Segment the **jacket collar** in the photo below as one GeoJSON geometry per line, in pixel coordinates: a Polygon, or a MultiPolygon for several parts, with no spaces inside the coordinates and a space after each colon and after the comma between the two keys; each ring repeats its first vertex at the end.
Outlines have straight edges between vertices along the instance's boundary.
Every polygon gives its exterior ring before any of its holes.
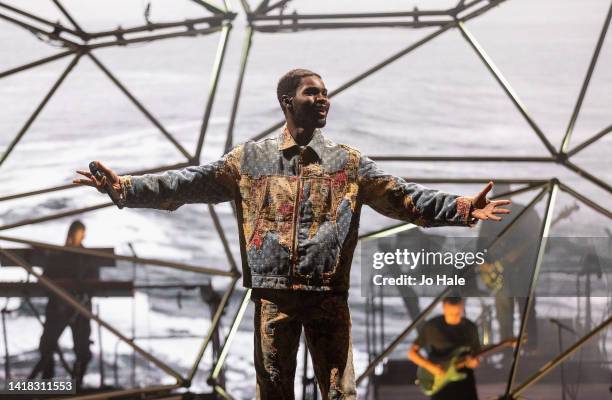
{"type": "MultiPolygon", "coordinates": [[[[295,147],[298,147],[298,145],[293,138],[288,129],[286,123],[281,129],[278,138],[278,147],[279,151],[281,151],[295,147]]],[[[314,129],[313,135],[310,141],[306,146],[316,153],[320,160],[324,147],[324,138],[320,129],[314,129]]]]}

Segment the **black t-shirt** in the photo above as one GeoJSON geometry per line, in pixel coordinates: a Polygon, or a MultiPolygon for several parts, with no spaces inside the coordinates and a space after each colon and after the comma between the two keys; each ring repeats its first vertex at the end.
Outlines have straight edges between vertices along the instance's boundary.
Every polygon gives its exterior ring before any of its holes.
{"type": "MultiPolygon", "coordinates": [[[[451,325],[446,323],[443,316],[438,316],[427,321],[423,326],[415,343],[426,351],[430,360],[435,363],[439,363],[450,360],[452,353],[458,348],[464,346],[469,348],[472,354],[480,352],[480,344],[477,327],[473,322],[463,317],[459,324],[451,325]]],[[[473,400],[478,399],[473,374],[470,369],[464,369],[468,374],[468,378],[462,381],[454,382],[449,384],[437,394],[431,397],[433,399],[452,399],[454,400],[465,399],[473,400]]]]}
{"type": "MultiPolygon", "coordinates": [[[[56,251],[48,251],[45,255],[45,259],[43,276],[52,280],[67,281],[71,281],[77,286],[65,289],[82,302],[89,299],[90,296],[79,289],[79,282],[94,280],[99,280],[99,268],[92,264],[90,256],[82,254],[56,251]]],[[[55,295],[49,292],[49,298],[55,300],[49,304],[54,307],[58,304],[58,300],[55,295]]],[[[85,248],[82,245],[78,247],[85,248]]],[[[64,303],[60,300],[59,303],[64,303]]]]}
{"type": "Polygon", "coordinates": [[[425,349],[430,360],[434,362],[440,362],[449,360],[453,351],[462,346],[469,347],[473,355],[480,351],[480,344],[476,325],[464,317],[459,324],[451,325],[446,323],[443,316],[438,316],[429,320],[424,324],[418,337],[415,343],[420,347],[425,349]]]}
{"type": "MultiPolygon", "coordinates": [[[[97,267],[91,265],[91,257],[83,254],[55,251],[48,251],[46,257],[43,275],[50,279],[83,281],[84,280],[99,280],[99,271],[97,267]]],[[[80,248],[84,248],[81,244],[80,248]]]]}

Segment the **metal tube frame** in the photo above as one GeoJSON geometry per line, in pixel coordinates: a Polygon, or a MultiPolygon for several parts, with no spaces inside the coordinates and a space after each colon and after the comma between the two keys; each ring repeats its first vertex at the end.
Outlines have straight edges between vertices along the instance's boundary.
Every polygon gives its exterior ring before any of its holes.
{"type": "Polygon", "coordinates": [[[0,11],[0,19],[13,23],[38,35],[44,36],[50,40],[57,41],[70,50],[0,72],[0,78],[57,60],[71,54],[76,53],[76,57],[49,92],[18,133],[0,159],[0,166],[10,154],[43,108],[82,55],[87,55],[96,65],[146,117],[167,138],[192,165],[199,163],[199,157],[213,102],[231,27],[231,22],[237,14],[230,11],[225,1],[225,11],[203,0],[194,1],[214,14],[209,17],[162,23],[153,23],[126,29],[120,27],[114,30],[98,32],[87,32],[82,30],[77,22],[63,5],[57,0],[51,0],[69,20],[76,30],[64,26],[60,23],[54,23],[38,16],[0,2],[0,7],[17,16],[15,18],[0,11]],[[197,147],[193,156],[182,147],[164,127],[92,53],[94,49],[113,46],[125,46],[133,43],[150,42],[156,40],[212,33],[218,31],[222,33],[215,65],[211,74],[211,90],[209,94],[197,147]],[[60,35],[65,32],[72,34],[83,42],[79,44],[60,35]],[[115,37],[116,40],[101,42],[91,42],[104,37],[115,37]],[[152,34],[156,31],[172,29],[177,28],[172,33],[152,34]],[[145,34],[134,38],[126,37],[130,34],[145,32],[145,34]],[[37,23],[52,29],[48,31],[32,24],[37,23]],[[202,24],[208,24],[207,28],[196,28],[202,24]]]}
{"type": "Polygon", "coordinates": [[[83,39],[84,31],[77,22],[68,11],[60,2],[60,0],[52,0],[55,5],[64,16],[66,17],[76,30],[78,36],[79,35],[83,39]]]}
{"type": "Polygon", "coordinates": [[[240,275],[230,271],[224,271],[208,267],[198,266],[183,263],[166,261],[157,259],[111,254],[93,249],[69,246],[65,246],[55,245],[47,243],[4,236],[0,236],[0,241],[8,241],[16,243],[25,244],[33,247],[71,253],[78,254],[92,255],[93,256],[136,263],[153,265],[163,267],[167,267],[192,272],[235,278],[240,275]]]}
{"type": "Polygon", "coordinates": [[[161,133],[189,160],[191,156],[183,147],[163,126],[142,104],[115,76],[112,72],[107,69],[101,61],[90,52],[86,54],[94,63],[111,81],[138,109],[154,126],[158,128],[161,133]]]}
{"type": "MultiPolygon", "coordinates": [[[[494,2],[462,16],[466,9],[478,4],[479,0],[468,2],[461,0],[454,9],[448,11],[455,21],[439,25],[440,29],[380,63],[336,89],[330,92],[330,98],[396,60],[453,27],[457,27],[462,35],[477,54],[551,155],[547,157],[537,156],[502,156],[492,157],[470,156],[455,157],[447,156],[373,156],[372,159],[380,161],[489,162],[554,162],[564,166],[611,193],[612,189],[608,184],[569,162],[568,157],[599,139],[612,130],[611,126],[578,146],[573,152],[557,152],[544,133],[528,112],[516,93],[484,50],[465,26],[465,22],[487,11],[502,2],[494,2]]],[[[252,41],[252,33],[256,30],[270,32],[293,32],[306,29],[315,29],[349,27],[357,27],[355,23],[325,23],[303,24],[298,21],[302,20],[351,18],[358,19],[386,16],[379,14],[368,14],[301,15],[297,14],[272,16],[266,14],[271,11],[284,6],[289,2],[281,0],[270,6],[268,0],[263,0],[253,13],[246,1],[241,1],[249,23],[247,37],[243,46],[243,56],[241,60],[239,80],[236,90],[228,132],[226,150],[231,146],[239,98],[241,93],[246,64],[252,41]],[[256,24],[262,21],[278,21],[278,26],[256,24]],[[290,20],[290,24],[282,25],[284,20],[290,20]]],[[[555,191],[560,188],[596,211],[610,218],[610,211],[554,179],[552,184],[555,191]]],[[[256,135],[251,139],[256,140],[263,138],[282,126],[283,120],[256,135]]],[[[600,37],[599,46],[603,41],[609,21],[609,14],[600,37]]],[[[589,70],[589,79],[598,57],[594,55],[589,70]]],[[[368,374],[369,368],[358,378],[359,384],[368,374]]],[[[420,27],[416,20],[413,24],[407,23],[403,26],[420,27]]],[[[464,179],[455,179],[453,183],[469,183],[464,179]]],[[[368,367],[372,369],[383,357],[377,359],[368,367]]],[[[447,182],[453,179],[438,178],[435,182],[447,182]]],[[[404,13],[416,19],[422,15],[404,13]]],[[[409,332],[417,324],[412,324],[407,328],[409,332]]],[[[588,85],[589,81],[585,78],[584,91],[588,85]]],[[[394,344],[395,340],[387,349],[389,353],[394,344]]],[[[545,193],[544,189],[536,198],[538,199],[545,193]]],[[[374,27],[376,23],[361,26],[374,27]]],[[[508,180],[508,184],[519,180],[508,180]]],[[[378,26],[386,26],[383,22],[378,26]]],[[[425,317],[421,316],[416,322],[425,317]]],[[[564,138],[564,142],[570,138],[564,138]]]]}
{"type": "Polygon", "coordinates": [[[476,40],[474,36],[469,32],[462,21],[458,21],[457,25],[462,35],[477,54],[481,60],[489,70],[526,121],[552,155],[555,156],[555,150],[542,131],[532,118],[528,113],[524,105],[516,93],[501,73],[492,60],[476,40]]]}
{"type": "Polygon", "coordinates": [[[211,74],[210,88],[208,98],[205,109],[199,137],[198,138],[197,146],[194,158],[194,163],[199,163],[205,135],[207,131],[209,121],[212,110],[213,103],[217,89],[221,70],[224,60],[231,28],[231,24],[227,24],[223,26],[221,33],[221,37],[213,66],[213,74],[211,74]]]}
{"type": "MultiPolygon", "coordinates": [[[[467,29],[465,22],[485,12],[490,8],[499,5],[500,1],[486,5],[464,16],[458,16],[471,7],[479,4],[481,0],[476,0],[468,4],[460,1],[455,8],[443,12],[455,17],[453,21],[440,25],[440,29],[387,59],[337,89],[330,92],[330,98],[423,44],[428,42],[450,28],[457,27],[465,39],[488,69],[551,155],[547,157],[535,156],[528,157],[502,156],[489,157],[465,156],[372,156],[372,160],[389,161],[422,161],[445,162],[454,161],[465,162],[554,162],[564,166],[612,194],[612,187],[607,183],[569,162],[568,158],[579,150],[599,139],[612,130],[608,128],[597,134],[577,148],[575,152],[557,152],[544,133],[531,116],[514,90],[476,39],[467,29]]],[[[358,14],[296,15],[271,16],[264,13],[253,12],[245,9],[249,19],[249,29],[257,30],[255,22],[260,20],[309,19],[324,19],[339,18],[358,19],[380,17],[381,13],[358,14]]],[[[604,40],[612,11],[612,4],[601,32],[596,49],[583,84],[583,90],[585,93],[598,58],[599,50],[604,40]]],[[[281,121],[254,136],[253,140],[261,139],[282,126],[283,122],[281,121]]],[[[415,13],[388,13],[387,16],[411,15],[415,13]]],[[[235,124],[235,112],[230,120],[230,131],[235,124]]],[[[293,30],[300,30],[299,24],[286,25],[293,30]]],[[[240,95],[240,89],[236,88],[236,96],[240,95]]],[[[245,67],[245,60],[241,64],[241,69],[245,67]]],[[[569,136],[563,141],[569,144],[569,136]]],[[[239,86],[243,83],[240,78],[239,86]]],[[[577,117],[579,107],[575,113],[577,117]]]]}
{"type": "MultiPolygon", "coordinates": [[[[0,202],[4,201],[13,200],[26,197],[58,191],[66,190],[67,189],[80,188],[83,186],[76,184],[67,184],[38,190],[0,197],[0,202]]],[[[125,172],[119,173],[122,175],[138,175],[142,174],[162,172],[171,169],[176,169],[185,167],[190,165],[189,163],[185,162],[175,164],[136,171],[125,172]]]]}
{"type": "MultiPolygon", "coordinates": [[[[236,283],[239,277],[234,276],[219,305],[212,319],[210,327],[201,347],[200,351],[187,377],[183,377],[177,372],[134,343],[134,339],[127,338],[111,325],[90,312],[85,308],[65,290],[37,272],[23,260],[9,251],[0,248],[0,252],[34,276],[44,285],[72,307],[79,313],[103,326],[113,334],[121,341],[125,343],[165,372],[177,378],[177,385],[172,387],[189,386],[196,372],[202,357],[215,332],[219,327],[219,323],[224,310],[235,288],[236,283]]],[[[108,254],[92,250],[77,248],[72,249],[68,247],[42,244],[34,242],[42,247],[107,257],[108,254]]],[[[107,391],[102,398],[110,398],[129,393],[141,393],[128,390],[107,391]]],[[[234,335],[239,323],[238,317],[242,317],[241,313],[235,318],[232,328],[224,346],[229,346],[232,334],[234,335]]],[[[227,348],[215,366],[220,369],[227,352],[227,348]]],[[[117,256],[117,258],[128,258],[135,262],[146,259],[135,257],[117,256]]],[[[98,397],[75,397],[79,400],[98,397]]],[[[0,240],[14,240],[2,236],[0,240]]],[[[246,307],[246,303],[241,306],[242,313],[246,307]]],[[[143,392],[149,388],[142,388],[143,392]]],[[[26,240],[16,240],[22,242],[26,240]]],[[[112,254],[110,258],[115,258],[112,254]]]]}
{"type": "MultiPolygon", "coordinates": [[[[382,352],[373,359],[362,374],[357,378],[356,383],[358,385],[373,372],[377,365],[390,355],[393,351],[418,325],[452,289],[452,286],[447,286],[421,313],[418,317],[411,322],[382,352]]],[[[489,246],[489,247],[496,243],[508,229],[514,225],[525,211],[531,207],[542,197],[546,190],[545,188],[540,191],[520,213],[500,232],[497,235],[489,246]]],[[[464,270],[460,274],[462,277],[468,270],[464,270]]],[[[539,185],[530,189],[537,189],[539,185]]],[[[364,236],[362,240],[369,236],[364,236]]]]}
{"type": "Polygon", "coordinates": [[[208,345],[209,345],[215,332],[219,327],[222,315],[235,289],[236,283],[239,278],[234,278],[230,284],[229,288],[224,294],[214,316],[213,317],[211,323],[211,327],[208,332],[206,337],[203,342],[201,347],[191,369],[190,373],[187,379],[191,382],[197,372],[198,367],[200,362],[203,357],[208,345]]]}
{"type": "Polygon", "coordinates": [[[590,339],[607,327],[612,323],[612,317],[608,317],[606,320],[582,337],[565,351],[541,367],[539,371],[535,373],[519,386],[510,393],[507,398],[512,399],[518,399],[521,393],[522,393],[529,387],[536,383],[545,376],[553,369],[578,350],[590,339]]]}
{"type": "Polygon", "coordinates": [[[75,51],[69,50],[51,56],[45,57],[36,61],[31,62],[18,67],[13,68],[0,72],[0,79],[16,73],[24,71],[34,67],[48,63],[62,58],[69,55],[75,54],[75,51]]]}
{"type": "MultiPolygon", "coordinates": [[[[202,0],[194,1],[215,14],[211,17],[160,24],[150,24],[127,29],[119,28],[111,31],[87,33],[81,29],[78,23],[58,0],[52,0],[77,31],[45,20],[30,13],[0,3],[0,7],[53,29],[49,31],[39,28],[31,23],[0,13],[0,18],[26,29],[51,41],[58,41],[69,50],[0,72],[0,79],[62,58],[69,55],[76,54],[74,58],[11,143],[0,159],[0,165],[4,162],[27,131],[32,123],[74,67],[82,55],[87,55],[94,63],[149,120],[156,126],[187,160],[181,163],[145,171],[155,172],[198,164],[204,135],[210,115],[223,58],[228,41],[231,24],[236,14],[229,11],[227,4],[224,11],[202,0]],[[221,31],[218,54],[211,75],[212,88],[208,98],[196,154],[195,158],[185,150],[147,109],[91,52],[95,49],[113,46],[123,46],[131,44],[178,37],[211,33],[221,31]],[[62,33],[67,33],[83,40],[82,45],[62,36],[62,33]],[[167,30],[172,28],[185,29],[163,34],[150,34],[157,30],[167,30]],[[105,37],[116,37],[113,41],[90,42],[105,37]],[[126,36],[141,32],[148,34],[130,38],[126,36]],[[208,28],[195,28],[204,23],[209,24],[208,28]]],[[[187,380],[120,334],[121,333],[92,314],[86,316],[104,326],[163,370],[177,378],[177,385],[152,388],[121,390],[103,394],[83,397],[88,399],[109,398],[125,394],[134,394],[188,385],[196,371],[202,356],[218,324],[224,308],[240,274],[234,262],[231,271],[221,271],[214,269],[152,259],[113,255],[109,258],[149,264],[214,275],[231,277],[232,281],[214,317],[206,339],[187,380]]],[[[0,227],[0,230],[18,227],[84,213],[113,205],[111,202],[37,218],[20,221],[0,227]]],[[[1,197],[0,201],[12,200],[35,195],[69,189],[79,186],[74,184],[59,186],[1,197]]],[[[91,255],[97,252],[85,249],[75,249],[13,238],[3,237],[4,240],[58,250],[78,253],[82,250],[91,255]]],[[[62,288],[56,287],[44,277],[39,277],[41,283],[49,286],[51,290],[62,292],[62,288]]],[[[58,293],[61,299],[76,307],[66,292],[64,296],[58,293]]],[[[218,226],[220,234],[225,247],[229,248],[220,226],[218,226]]],[[[104,252],[95,255],[109,257],[104,252]]],[[[77,307],[78,312],[84,312],[77,307]]]]}
{"type": "Polygon", "coordinates": [[[23,137],[32,124],[66,78],[76,65],[81,57],[81,53],[77,53],[70,63],[55,82],[20,130],[8,146],[0,159],[0,168],[8,157],[23,137]]]}
{"type": "MultiPolygon", "coordinates": [[[[31,301],[31,298],[26,295],[24,301],[28,307],[28,308],[35,318],[41,327],[44,327],[44,322],[40,315],[40,314],[31,301]]],[[[64,369],[67,373],[72,374],[71,369],[64,357],[62,349],[57,345],[56,351],[59,357],[61,363],[64,369]]],[[[8,345],[6,348],[8,352],[8,345]]]]}
{"type": "Polygon", "coordinates": [[[573,111],[560,147],[559,152],[560,153],[568,154],[570,138],[583,103],[593,73],[607,32],[609,28],[612,17],[612,5],[611,3],[607,14],[593,54],[585,77],[573,111]]]}
{"type": "Polygon", "coordinates": [[[241,92],[249,54],[252,46],[252,40],[254,31],[252,27],[248,26],[246,29],[246,36],[243,45],[241,57],[240,68],[237,85],[235,90],[231,113],[227,133],[225,148],[226,152],[230,150],[233,144],[233,134],[241,92]]]}
{"type": "Polygon", "coordinates": [[[69,305],[73,307],[75,311],[105,327],[109,331],[117,337],[132,347],[144,357],[153,363],[162,370],[177,379],[177,383],[181,383],[183,379],[178,372],[140,347],[109,324],[91,312],[84,306],[66,290],[49,279],[36,271],[31,266],[18,256],[10,252],[0,248],[0,252],[17,264],[24,268],[28,272],[37,278],[39,282],[69,305]]]}
{"type": "MultiPolygon", "coordinates": [[[[118,39],[113,42],[105,42],[93,44],[85,43],[78,50],[77,56],[52,89],[15,139],[0,161],[0,166],[24,134],[40,111],[49,100],[57,88],[74,66],[82,54],[87,54],[102,71],[123,93],[170,141],[187,159],[187,163],[180,163],[180,167],[199,163],[199,155],[201,151],[203,136],[206,130],[221,70],[221,65],[228,41],[231,23],[223,23],[219,29],[217,25],[227,20],[232,20],[236,14],[226,13],[209,18],[196,20],[188,20],[183,23],[176,23],[153,26],[150,24],[144,27],[93,34],[92,37],[81,37],[86,41],[95,38],[116,35],[118,39]],[[219,30],[222,32],[218,53],[211,76],[212,88],[208,99],[199,141],[196,151],[197,156],[193,157],[177,142],[163,126],[90,51],[97,48],[142,42],[182,36],[192,36],[198,34],[215,32],[219,30]],[[188,31],[158,35],[151,35],[128,40],[123,39],[124,34],[179,26],[186,26],[188,31]],[[210,28],[195,30],[194,24],[205,22],[212,24],[210,28]]],[[[179,263],[171,263],[160,260],[149,260],[132,257],[119,256],[113,258],[164,266],[207,274],[233,277],[230,287],[226,293],[220,307],[224,306],[234,288],[237,278],[241,275],[233,262],[231,272],[192,266],[179,263]]],[[[113,205],[112,203],[104,203],[99,205],[66,212],[44,217],[22,221],[0,227],[1,230],[46,221],[95,210],[113,205]]],[[[1,74],[0,78],[59,59],[67,55],[73,54],[75,50],[71,50],[5,71],[1,74]]],[[[224,309],[218,309],[202,347],[201,354],[197,358],[189,378],[189,383],[193,376],[204,352],[214,332],[218,327],[218,323],[224,309]]],[[[6,196],[0,200],[6,200],[72,188],[78,185],[63,185],[58,187],[14,195],[6,196]]],[[[49,39],[58,39],[63,40],[66,46],[75,44],[49,35],[49,39]]],[[[68,12],[56,1],[56,6],[60,7],[63,13],[68,17],[68,12]]],[[[228,248],[225,238],[220,229],[221,239],[225,242],[224,246],[228,248]]],[[[173,169],[172,165],[158,170],[173,169]]],[[[35,30],[39,34],[45,35],[45,31],[35,30]]],[[[75,28],[78,24],[69,17],[75,28]]]]}
{"type": "Polygon", "coordinates": [[[237,264],[233,255],[225,234],[223,227],[213,205],[208,204],[208,209],[223,246],[232,272],[236,273],[236,276],[240,276],[240,273],[238,269],[237,264]]]}
{"type": "Polygon", "coordinates": [[[251,297],[251,289],[247,289],[244,294],[239,307],[234,317],[228,334],[220,352],[218,359],[213,367],[212,367],[210,376],[208,381],[214,384],[216,388],[218,386],[217,379],[228,354],[231,343],[241,322],[251,297]]]}
{"type": "MultiPolygon", "coordinates": [[[[555,150],[527,111],[516,94],[489,57],[465,27],[465,22],[480,15],[506,0],[459,0],[455,7],[448,9],[390,13],[292,14],[268,15],[271,11],[281,10],[288,4],[289,0],[280,0],[271,5],[265,0],[252,11],[247,2],[240,0],[248,19],[247,36],[243,48],[240,71],[227,135],[226,150],[231,147],[234,127],[248,58],[254,31],[281,32],[293,32],[309,29],[331,29],[353,27],[405,27],[418,28],[430,26],[439,26],[438,30],[355,77],[330,93],[331,98],[452,28],[458,28],[551,154],[550,157],[526,157],[504,156],[497,157],[399,156],[372,156],[377,161],[398,161],[551,162],[559,163],[607,191],[612,192],[610,185],[573,164],[568,159],[579,151],[603,137],[612,130],[611,125],[568,152],[570,135],[597,61],[612,13],[612,4],[608,13],[565,136],[559,152],[555,150]],[[408,21],[397,21],[407,17],[408,21]]],[[[211,91],[205,111],[195,156],[191,157],[185,150],[180,152],[188,158],[187,166],[198,162],[222,64],[231,24],[236,15],[229,8],[228,2],[224,0],[224,10],[204,0],[191,0],[213,14],[213,17],[159,24],[149,24],[138,27],[101,32],[84,32],[58,0],[52,0],[76,29],[72,29],[0,3],[1,7],[33,21],[27,22],[0,12],[0,18],[53,41],[58,41],[69,50],[0,73],[1,78],[75,54],[74,65],[83,54],[93,57],[90,52],[97,48],[209,33],[221,29],[222,35],[211,79],[211,91]],[[185,27],[188,30],[154,35],[149,35],[125,39],[126,34],[185,27]],[[115,41],[91,43],[91,40],[115,36],[115,41]],[[64,32],[84,41],[79,43],[64,37],[64,32]],[[37,23],[54,29],[50,32],[32,24],[37,23]],[[195,28],[196,24],[208,23],[208,28],[195,28]]],[[[232,337],[242,318],[248,299],[248,289],[236,314],[221,354],[214,367],[210,378],[213,383],[226,357],[232,337]]],[[[568,193],[596,211],[610,218],[610,211],[564,184],[555,180],[552,186],[568,193]]],[[[77,185],[64,185],[1,197],[0,201],[8,200],[72,188],[77,185]]],[[[219,308],[215,315],[213,323],[188,380],[192,379],[223,310],[219,308]]],[[[422,182],[475,183],[489,180],[453,178],[422,178],[422,182]]],[[[525,183],[530,186],[510,192],[514,194],[540,187],[541,181],[509,178],[505,183],[525,183]]],[[[54,219],[73,214],[68,212],[21,222],[0,228],[5,229],[54,219]]],[[[232,282],[222,301],[225,308],[239,275],[232,257],[232,282]]],[[[221,226],[211,205],[210,210],[227,255],[231,255],[221,226]]],[[[262,138],[282,126],[282,121],[256,135],[255,139],[262,138]]],[[[53,88],[31,117],[32,122],[57,88],[53,88]]],[[[13,141],[10,149],[14,148],[30,126],[28,122],[13,141]]],[[[220,386],[215,384],[214,390],[225,398],[233,398],[220,386]]],[[[160,260],[125,257],[133,261],[154,263],[160,260]]],[[[85,399],[92,399],[113,397],[107,394],[79,397],[85,399]]],[[[86,212],[108,205],[100,205],[78,210],[74,213],[86,212]]],[[[155,389],[146,388],[141,390],[118,391],[117,393],[138,393],[155,389]]],[[[161,262],[166,266],[178,268],[180,264],[161,262]]],[[[0,165],[9,156],[10,150],[3,155],[0,165]]],[[[160,388],[177,388],[179,384],[160,388]]],[[[553,211],[549,200],[548,212],[553,211]]],[[[366,377],[364,372],[357,382],[366,377]]],[[[73,69],[69,66],[65,76],[73,69]]],[[[180,151],[180,147],[167,136],[180,151]]],[[[127,89],[122,91],[130,98],[127,89]]],[[[141,112],[148,113],[143,105],[141,112]]],[[[110,71],[106,74],[113,80],[110,71]]],[[[406,329],[412,330],[414,323],[406,329]]],[[[152,114],[150,119],[156,125],[152,114]]],[[[134,97],[133,102],[140,108],[134,97]]],[[[60,78],[58,85],[66,76],[60,78]]],[[[383,354],[390,352],[389,347],[383,354]]]]}
{"type": "Polygon", "coordinates": [[[515,381],[518,370],[519,361],[521,356],[521,350],[526,332],[529,315],[532,311],[537,284],[541,266],[543,261],[554,209],[554,205],[558,191],[558,183],[553,181],[549,186],[548,191],[548,197],[543,221],[540,232],[540,240],[538,244],[538,250],[537,257],[535,261],[535,267],[530,280],[529,290],[526,303],[522,311],[519,332],[517,339],[517,344],[514,348],[514,353],[511,368],[506,387],[505,396],[508,396],[511,391],[515,381]]]}
{"type": "MultiPolygon", "coordinates": [[[[24,11],[0,3],[2,7],[23,17],[24,16],[53,29],[51,33],[31,24],[0,13],[0,18],[52,40],[61,42],[69,50],[4,71],[0,73],[1,78],[60,59],[68,55],[77,54],[73,60],[51,89],[3,154],[0,160],[1,165],[21,139],[37,116],[78,61],[82,55],[87,55],[94,63],[162,133],[187,159],[187,162],[155,169],[161,171],[199,163],[199,157],[211,112],[231,27],[231,22],[236,14],[231,12],[228,3],[224,1],[224,11],[203,0],[194,1],[215,14],[213,17],[162,24],[150,24],[140,27],[88,34],[82,30],[76,21],[58,0],[51,0],[76,29],[76,31],[51,22],[24,11]],[[91,52],[95,49],[105,47],[150,41],[169,38],[215,32],[220,30],[222,34],[211,76],[211,87],[207,102],[195,156],[191,156],[171,135],[163,126],[91,52]],[[183,31],[126,39],[125,35],[140,32],[147,32],[175,27],[186,27],[188,31],[183,31]],[[63,31],[78,37],[86,43],[80,45],[70,40],[60,36],[63,31]],[[94,43],[88,41],[114,35],[118,40],[94,43]],[[195,29],[195,24],[208,23],[211,27],[202,29],[195,29]]],[[[169,267],[214,275],[233,277],[229,287],[225,292],[212,320],[211,326],[187,379],[182,378],[178,373],[137,346],[118,331],[75,303],[69,294],[38,274],[20,259],[20,265],[31,273],[39,278],[40,282],[56,293],[66,302],[90,319],[94,319],[163,370],[177,378],[177,385],[153,388],[121,390],[101,395],[79,397],[88,399],[107,398],[127,394],[132,394],[190,385],[191,380],[195,374],[206,349],[218,325],[226,305],[234,289],[240,273],[233,259],[217,215],[211,205],[210,211],[232,267],[230,272],[153,259],[112,255],[109,258],[169,267]]],[[[97,205],[37,218],[23,220],[0,227],[0,229],[8,229],[61,218],[110,206],[113,203],[103,203],[97,205]]],[[[71,248],[7,237],[2,237],[5,240],[63,251],[89,254],[107,257],[106,253],[99,253],[93,250],[71,248]]],[[[0,201],[12,200],[35,195],[69,189],[78,185],[63,185],[54,187],[1,197],[0,201]]]]}
{"type": "MultiPolygon", "coordinates": [[[[161,392],[168,391],[180,388],[183,385],[177,384],[173,384],[171,385],[160,385],[156,386],[139,388],[123,389],[108,392],[104,392],[95,394],[72,397],[70,396],[71,400],[105,400],[112,399],[118,397],[133,395],[143,395],[147,393],[161,392]]],[[[65,399],[64,397],[60,398],[56,400],[65,399]]]]}

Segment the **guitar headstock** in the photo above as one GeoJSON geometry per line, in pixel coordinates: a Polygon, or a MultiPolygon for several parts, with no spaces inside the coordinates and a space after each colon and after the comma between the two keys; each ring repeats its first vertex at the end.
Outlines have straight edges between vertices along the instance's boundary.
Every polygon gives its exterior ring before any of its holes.
{"type": "MultiPolygon", "coordinates": [[[[518,345],[519,341],[520,340],[516,337],[512,338],[510,338],[503,341],[502,340],[503,345],[508,346],[515,347],[518,345]]],[[[528,340],[528,336],[529,335],[525,334],[522,339],[522,343],[525,344],[528,340]]]]}

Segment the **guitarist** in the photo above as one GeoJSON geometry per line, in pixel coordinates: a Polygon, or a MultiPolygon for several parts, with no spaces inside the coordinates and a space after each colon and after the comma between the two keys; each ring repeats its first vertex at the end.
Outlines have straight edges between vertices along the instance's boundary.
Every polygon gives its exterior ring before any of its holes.
{"type": "MultiPolygon", "coordinates": [[[[452,353],[460,347],[469,347],[472,356],[480,351],[480,344],[477,327],[473,322],[463,316],[465,301],[460,297],[448,296],[443,301],[443,315],[428,320],[423,326],[418,337],[409,350],[408,357],[412,362],[425,369],[435,376],[444,376],[445,368],[439,363],[449,361],[452,353]],[[427,359],[419,352],[423,348],[427,353],[427,359]]],[[[441,390],[432,396],[432,400],[474,400],[478,399],[473,369],[479,367],[479,359],[468,355],[465,360],[465,367],[459,371],[467,373],[466,379],[449,383],[441,390]]]]}

